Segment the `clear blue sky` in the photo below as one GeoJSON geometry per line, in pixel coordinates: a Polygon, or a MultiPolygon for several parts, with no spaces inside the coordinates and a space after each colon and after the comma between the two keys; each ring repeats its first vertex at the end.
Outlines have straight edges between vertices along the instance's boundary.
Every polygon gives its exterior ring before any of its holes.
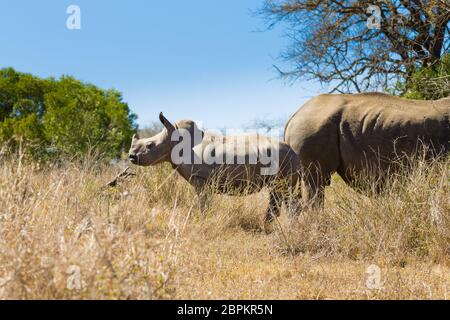
{"type": "Polygon", "coordinates": [[[265,27],[263,21],[251,13],[261,6],[263,0],[235,0],[225,1],[203,0],[140,0],[126,1],[88,0],[50,0],[32,1],[18,0],[12,1],[0,0],[0,67],[14,67],[19,71],[32,73],[44,77],[67,74],[105,88],[115,88],[123,93],[124,99],[138,116],[139,125],[144,126],[157,119],[157,114],[162,110],[171,120],[190,119],[203,121],[204,125],[211,128],[237,128],[257,118],[270,117],[277,118],[290,116],[306,99],[324,90],[317,85],[305,82],[297,83],[291,86],[278,79],[272,66],[280,52],[287,44],[280,30],[257,32],[265,27]],[[67,30],[66,25],[66,9],[71,3],[81,7],[81,30],[67,30]]]}

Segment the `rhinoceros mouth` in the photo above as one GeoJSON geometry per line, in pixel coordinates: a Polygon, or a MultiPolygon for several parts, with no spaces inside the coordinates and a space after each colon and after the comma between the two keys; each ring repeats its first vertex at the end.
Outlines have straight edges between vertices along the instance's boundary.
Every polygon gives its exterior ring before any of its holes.
{"type": "Polygon", "coordinates": [[[139,161],[139,159],[137,155],[129,155],[129,161],[133,164],[137,165],[139,161]]]}

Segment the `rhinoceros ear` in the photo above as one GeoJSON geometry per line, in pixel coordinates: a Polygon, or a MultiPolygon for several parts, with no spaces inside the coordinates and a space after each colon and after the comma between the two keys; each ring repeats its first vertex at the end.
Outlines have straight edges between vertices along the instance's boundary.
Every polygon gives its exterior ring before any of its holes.
{"type": "Polygon", "coordinates": [[[169,132],[171,132],[175,130],[175,128],[171,122],[165,118],[162,112],[159,114],[159,118],[161,122],[166,128],[169,132]]]}

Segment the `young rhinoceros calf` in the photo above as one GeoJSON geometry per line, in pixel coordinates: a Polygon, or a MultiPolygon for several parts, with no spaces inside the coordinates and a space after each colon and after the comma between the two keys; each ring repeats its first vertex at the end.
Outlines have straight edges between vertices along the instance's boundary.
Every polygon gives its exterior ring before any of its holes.
{"type": "Polygon", "coordinates": [[[282,203],[288,203],[289,193],[296,189],[300,180],[298,171],[299,165],[299,158],[290,146],[278,140],[258,135],[224,136],[200,130],[193,121],[185,120],[172,124],[161,113],[159,117],[165,128],[158,134],[150,138],[142,139],[135,135],[129,153],[129,160],[134,164],[142,166],[155,165],[162,162],[170,162],[173,168],[194,187],[199,197],[202,206],[207,196],[206,190],[221,194],[236,195],[245,195],[260,191],[264,186],[270,189],[270,203],[265,215],[264,224],[266,232],[271,232],[274,216],[279,216],[282,203]]]}

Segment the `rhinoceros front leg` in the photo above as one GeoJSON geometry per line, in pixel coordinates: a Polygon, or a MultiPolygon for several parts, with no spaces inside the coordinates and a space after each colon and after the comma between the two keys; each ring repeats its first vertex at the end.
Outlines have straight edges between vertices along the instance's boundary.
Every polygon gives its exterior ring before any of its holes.
{"type": "Polygon", "coordinates": [[[206,187],[206,179],[197,176],[193,176],[190,181],[192,185],[193,185],[195,190],[200,212],[205,212],[207,208],[209,203],[210,195],[206,187]]]}

